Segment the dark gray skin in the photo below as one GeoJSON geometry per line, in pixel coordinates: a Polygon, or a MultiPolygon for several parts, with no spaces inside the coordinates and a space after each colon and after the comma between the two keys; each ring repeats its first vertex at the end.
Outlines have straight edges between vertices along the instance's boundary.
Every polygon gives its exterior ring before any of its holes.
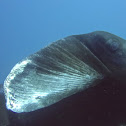
{"type": "Polygon", "coordinates": [[[117,36],[107,32],[101,31],[98,31],[87,34],[74,36],[78,39],[88,47],[93,53],[96,56],[101,60],[103,64],[105,64],[109,70],[115,73],[115,71],[118,75],[118,72],[124,74],[125,76],[126,70],[126,40],[123,39],[117,36]]]}
{"type": "MultiPolygon", "coordinates": [[[[123,39],[115,35],[111,34],[107,32],[99,31],[97,31],[87,34],[71,36],[67,38],[74,37],[81,42],[84,43],[91,52],[108,68],[109,72],[105,71],[106,79],[94,87],[90,88],[83,92],[76,94],[65,99],[64,100],[49,107],[45,108],[45,110],[40,110],[40,113],[38,110],[34,112],[31,112],[30,115],[26,113],[22,116],[22,114],[16,114],[12,112],[9,112],[11,116],[12,116],[18,120],[17,124],[18,126],[22,122],[21,126],[25,125],[26,124],[31,126],[35,126],[37,122],[40,120],[40,125],[43,124],[47,126],[52,126],[53,124],[56,126],[60,125],[61,126],[71,125],[74,126],[78,125],[79,126],[83,125],[88,126],[86,125],[91,126],[96,124],[98,126],[102,125],[105,126],[111,125],[112,126],[120,126],[125,124],[126,122],[125,117],[125,113],[121,117],[119,111],[124,112],[122,111],[126,112],[125,108],[126,102],[125,98],[126,94],[125,92],[126,88],[125,83],[126,79],[125,74],[126,76],[126,40],[123,39]],[[101,121],[99,124],[97,121],[101,116],[101,121]],[[27,117],[29,117],[31,122],[27,121],[27,117]],[[44,118],[44,119],[39,120],[41,118],[37,119],[38,117],[42,117],[44,118]],[[101,103],[103,103],[105,107],[103,107],[101,103]],[[47,117],[46,113],[50,113],[47,117]],[[63,115],[64,118],[65,119],[61,119],[63,115]],[[61,117],[57,118],[60,115],[62,115],[61,117]],[[32,118],[34,118],[34,121],[32,121],[32,118]],[[51,119],[50,118],[53,118],[53,122],[51,119]],[[121,108],[118,110],[119,106],[121,108]],[[82,123],[80,125],[79,122],[80,122],[82,123]],[[85,99],[84,101],[81,99],[85,99]],[[47,118],[46,120],[44,116],[47,118]],[[70,120],[72,121],[68,121],[68,119],[70,120]],[[110,122],[107,120],[111,120],[110,122]],[[49,118],[48,116],[52,117],[49,118]],[[62,124],[58,123],[61,122],[62,124]],[[100,112],[98,110],[99,108],[100,112]],[[80,111],[80,113],[77,112],[80,111]],[[105,108],[108,107],[107,109],[105,108]]],[[[3,110],[2,115],[0,112],[0,117],[6,120],[8,120],[5,107],[5,101],[2,102],[3,110]],[[6,116],[2,116],[4,112],[6,116]]],[[[4,94],[0,92],[0,97],[4,100],[3,98],[4,94]]],[[[16,122],[11,121],[11,125],[12,125],[16,122]]],[[[8,121],[3,121],[7,123],[8,125],[8,121]]],[[[100,72],[103,73],[104,71],[100,72]]]]}
{"type": "Polygon", "coordinates": [[[9,121],[7,112],[5,102],[5,100],[3,88],[3,84],[0,84],[0,126],[8,126],[9,125],[9,121]]]}

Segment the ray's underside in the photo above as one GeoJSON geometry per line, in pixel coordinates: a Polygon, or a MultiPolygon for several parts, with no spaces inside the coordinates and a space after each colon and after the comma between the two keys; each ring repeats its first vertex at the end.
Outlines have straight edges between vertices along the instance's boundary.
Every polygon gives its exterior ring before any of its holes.
{"type": "MultiPolygon", "coordinates": [[[[87,87],[92,86],[93,82],[95,86],[95,81],[97,80],[101,80],[104,76],[98,71],[97,67],[102,66],[104,65],[98,61],[97,57],[93,56],[93,55],[88,48],[76,39],[74,38],[69,37],[64,39],[57,41],[36,53],[28,57],[17,64],[14,67],[11,71],[4,83],[5,94],[7,102],[7,108],[12,110],[12,111],[20,113],[21,112],[27,112],[42,108],[48,106],[61,100],[64,98],[76,93],[87,88],[87,87]],[[93,62],[91,61],[96,62],[95,70],[93,67],[93,63],[89,65],[89,62],[93,62]]],[[[102,67],[106,70],[108,68],[102,67]]]]}

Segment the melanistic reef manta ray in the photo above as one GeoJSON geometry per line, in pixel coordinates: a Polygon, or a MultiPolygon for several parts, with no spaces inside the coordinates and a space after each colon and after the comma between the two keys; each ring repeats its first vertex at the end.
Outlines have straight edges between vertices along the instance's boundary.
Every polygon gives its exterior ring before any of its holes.
{"type": "Polygon", "coordinates": [[[78,35],[73,35],[57,41],[44,48],[37,52],[27,57],[20,62],[15,65],[9,74],[4,82],[3,89],[4,87],[4,93],[6,101],[6,105],[7,109],[17,113],[31,112],[39,109],[47,107],[79,92],[83,92],[89,89],[98,85],[102,85],[102,83],[107,77],[107,83],[109,80],[117,79],[119,87],[118,94],[121,99],[124,93],[120,92],[125,88],[126,72],[126,40],[119,37],[110,33],[102,31],[96,31],[91,33],[78,35]]]}

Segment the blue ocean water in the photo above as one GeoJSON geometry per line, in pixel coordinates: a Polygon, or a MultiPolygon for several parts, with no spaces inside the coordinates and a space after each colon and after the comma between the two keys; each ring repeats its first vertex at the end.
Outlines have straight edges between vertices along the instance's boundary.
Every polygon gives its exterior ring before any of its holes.
{"type": "Polygon", "coordinates": [[[125,21],[126,23],[126,8],[125,10],[126,1],[124,0],[87,0],[89,1],[83,0],[39,0],[35,1],[31,0],[23,0],[19,1],[11,0],[1,0],[0,3],[0,60],[1,58],[0,65],[0,83],[3,83],[6,77],[14,65],[23,58],[35,52],[49,44],[49,43],[70,35],[78,34],[82,34],[98,30],[107,31],[117,35],[123,38],[126,38],[126,31],[125,33],[126,26],[125,21]]]}

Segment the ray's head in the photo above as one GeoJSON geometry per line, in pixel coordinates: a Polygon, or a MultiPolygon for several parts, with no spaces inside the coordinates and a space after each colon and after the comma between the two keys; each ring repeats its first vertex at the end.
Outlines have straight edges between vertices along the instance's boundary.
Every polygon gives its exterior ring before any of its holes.
{"type": "Polygon", "coordinates": [[[126,40],[123,39],[117,36],[107,32],[101,31],[97,31],[84,35],[82,35],[78,37],[82,43],[84,43],[97,58],[100,59],[101,62],[113,73],[123,73],[123,76],[125,72],[126,74],[126,40]]]}

